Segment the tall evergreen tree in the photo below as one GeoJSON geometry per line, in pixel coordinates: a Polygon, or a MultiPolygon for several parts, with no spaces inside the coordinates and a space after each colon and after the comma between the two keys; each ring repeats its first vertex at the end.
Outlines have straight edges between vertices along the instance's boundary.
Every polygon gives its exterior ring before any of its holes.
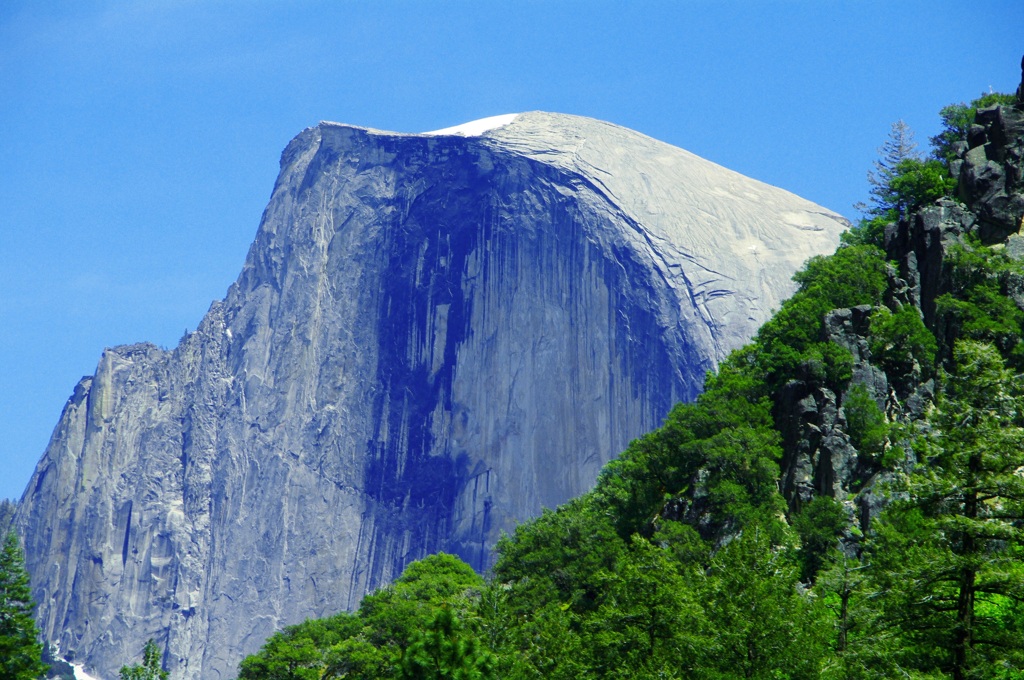
{"type": "Polygon", "coordinates": [[[869,191],[871,204],[858,204],[856,208],[872,216],[881,216],[895,210],[897,218],[904,216],[906,206],[901,203],[900,197],[894,194],[892,183],[899,173],[901,164],[908,160],[918,159],[917,147],[912,130],[901,118],[892,124],[887,140],[878,150],[880,157],[873,162],[875,170],[868,172],[869,191]]]}
{"type": "Polygon", "coordinates": [[[1024,465],[1024,391],[992,345],[965,340],[954,347],[955,370],[930,420],[932,435],[920,439],[917,448],[919,464],[896,494],[901,497],[884,513],[871,556],[870,570],[885,594],[885,619],[901,633],[906,664],[923,669],[939,668],[957,680],[998,677],[1005,669],[1024,670],[1024,651],[1020,646],[1021,622],[1017,612],[1024,601],[1024,530],[1024,479],[1019,472],[1024,465]]]}
{"type": "Polygon", "coordinates": [[[799,572],[789,549],[772,545],[768,532],[753,524],[717,553],[713,559],[701,592],[709,625],[705,645],[705,660],[695,677],[719,680],[742,678],[762,680],[785,678],[792,680],[816,680],[827,650],[828,628],[826,614],[815,598],[799,590],[799,572]]]}
{"type": "Polygon", "coordinates": [[[831,555],[832,563],[818,575],[815,589],[831,616],[832,626],[831,653],[823,664],[821,680],[885,680],[895,677],[906,677],[906,673],[902,672],[896,658],[897,646],[893,628],[882,619],[880,608],[875,604],[882,595],[868,577],[864,564],[837,551],[831,555]]]}
{"type": "Polygon", "coordinates": [[[143,650],[143,663],[130,666],[122,666],[120,673],[120,680],[167,680],[170,674],[162,668],[161,659],[161,651],[154,640],[150,639],[146,643],[143,650]]]}
{"type": "Polygon", "coordinates": [[[0,556],[0,678],[7,680],[28,680],[38,677],[49,668],[41,661],[43,648],[38,639],[38,633],[33,616],[34,604],[30,593],[29,578],[24,566],[24,557],[16,536],[13,531],[7,533],[0,556]]]}

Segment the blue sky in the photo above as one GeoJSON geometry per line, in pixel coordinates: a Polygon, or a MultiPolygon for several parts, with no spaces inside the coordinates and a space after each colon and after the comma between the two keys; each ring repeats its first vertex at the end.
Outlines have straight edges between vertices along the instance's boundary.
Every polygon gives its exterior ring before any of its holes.
{"type": "Polygon", "coordinates": [[[892,122],[902,117],[915,131],[922,148],[938,129],[937,109],[990,90],[1014,91],[1024,46],[1024,3],[1016,0],[967,1],[679,0],[672,2],[530,1],[400,2],[223,1],[71,2],[4,0],[0,5],[0,351],[5,361],[0,386],[0,497],[20,497],[77,380],[93,371],[104,347],[144,340],[172,348],[237,277],[273,185],[280,152],[292,136],[323,119],[407,132],[432,130],[491,115],[539,109],[590,116],[625,125],[855,218],[852,204],[866,197],[866,172],[892,122]]]}

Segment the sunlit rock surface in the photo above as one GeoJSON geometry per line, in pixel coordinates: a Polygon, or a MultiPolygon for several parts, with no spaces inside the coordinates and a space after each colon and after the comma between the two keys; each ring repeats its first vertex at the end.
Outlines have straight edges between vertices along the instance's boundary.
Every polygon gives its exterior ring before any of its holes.
{"type": "Polygon", "coordinates": [[[456,553],[483,571],[500,532],[591,487],[601,466],[635,437],[659,424],[674,402],[695,398],[707,370],[748,338],[793,289],[790,276],[809,256],[833,251],[846,221],[824,208],[632,131],[581,117],[530,112],[422,135],[396,134],[325,122],[298,135],[282,154],[281,173],[240,277],[173,351],[142,344],[106,350],[95,373],[76,386],[17,511],[43,633],[97,676],[110,680],[152,637],[168,650],[165,662],[176,679],[234,678],[238,661],[285,624],[357,606],[362,594],[394,579],[408,562],[439,550],[456,553]]]}

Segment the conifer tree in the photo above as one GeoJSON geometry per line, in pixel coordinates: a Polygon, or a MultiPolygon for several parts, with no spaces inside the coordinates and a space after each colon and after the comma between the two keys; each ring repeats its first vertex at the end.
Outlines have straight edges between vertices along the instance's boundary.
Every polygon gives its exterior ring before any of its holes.
{"type": "Polygon", "coordinates": [[[146,642],[143,651],[143,663],[130,666],[122,666],[120,673],[120,680],[167,680],[170,674],[161,667],[161,652],[155,641],[151,639],[146,642]]]}
{"type": "Polygon", "coordinates": [[[494,677],[495,658],[471,632],[465,629],[449,606],[441,606],[423,631],[415,631],[402,659],[402,677],[411,680],[488,680],[494,677]]]}
{"type": "Polygon", "coordinates": [[[705,658],[697,676],[722,680],[735,678],[807,680],[816,680],[827,649],[828,626],[825,612],[816,599],[800,592],[798,567],[792,559],[791,550],[772,545],[769,532],[751,524],[712,558],[701,593],[709,626],[705,644],[705,658]]]}
{"type": "Polygon", "coordinates": [[[912,130],[901,118],[892,124],[887,140],[878,150],[880,157],[873,162],[875,170],[868,172],[869,192],[871,199],[871,204],[857,204],[857,208],[872,216],[882,216],[895,209],[897,218],[903,216],[906,206],[902,204],[899,196],[895,195],[892,186],[893,180],[899,175],[901,163],[913,159],[918,159],[917,147],[912,130]]]}
{"type": "Polygon", "coordinates": [[[16,536],[13,531],[7,533],[0,556],[0,678],[7,680],[29,680],[37,677],[46,671],[48,667],[42,663],[42,646],[38,640],[38,633],[33,616],[34,605],[31,595],[28,575],[24,567],[24,557],[16,536]]]}
{"type": "Polygon", "coordinates": [[[1019,472],[1024,465],[1024,391],[992,345],[964,340],[954,347],[955,370],[930,420],[932,434],[918,440],[918,465],[895,494],[897,498],[880,520],[869,567],[884,596],[884,618],[901,632],[905,663],[923,669],[939,668],[957,680],[995,676],[1004,669],[1023,670],[1019,609],[1024,600],[1024,530],[1024,479],[1019,472]]]}

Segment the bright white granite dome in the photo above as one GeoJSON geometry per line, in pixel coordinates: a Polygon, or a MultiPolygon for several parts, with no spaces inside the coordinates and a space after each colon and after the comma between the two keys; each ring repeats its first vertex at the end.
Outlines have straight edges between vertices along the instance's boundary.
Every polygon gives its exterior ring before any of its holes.
{"type": "Polygon", "coordinates": [[[808,256],[833,251],[846,222],[828,210],[630,130],[581,117],[530,112],[426,134],[401,134],[328,123],[301,132],[282,153],[280,174],[240,277],[195,330],[170,352],[145,344],[109,349],[72,394],[17,511],[42,632],[96,676],[110,680],[151,636],[167,647],[169,671],[179,680],[234,678],[238,662],[282,626],[357,605],[363,594],[394,579],[408,562],[438,550],[454,552],[483,570],[499,533],[590,488],[603,464],[641,434],[659,425],[674,402],[696,396],[709,369],[747,339],[793,289],[790,277],[808,256]]]}

